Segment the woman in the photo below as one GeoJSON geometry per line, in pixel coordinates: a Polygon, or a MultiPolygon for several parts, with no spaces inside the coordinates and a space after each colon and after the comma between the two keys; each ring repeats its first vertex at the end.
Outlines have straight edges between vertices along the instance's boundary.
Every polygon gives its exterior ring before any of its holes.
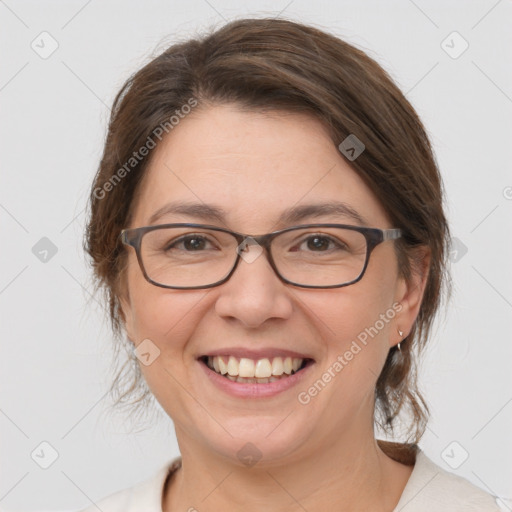
{"type": "Polygon", "coordinates": [[[424,347],[447,281],[445,261],[449,232],[442,206],[442,183],[425,130],[410,104],[379,65],[351,45],[313,28],[285,20],[249,19],[232,22],[206,37],[170,47],[131,78],[115,100],[103,157],[92,190],[86,244],[98,283],[107,293],[112,326],[133,348],[134,383],[119,400],[153,394],[174,423],[181,456],[165,467],[151,480],[97,503],[100,510],[189,511],[248,510],[498,511],[495,499],[465,480],[439,469],[417,446],[429,414],[415,383],[415,358],[424,347]],[[393,443],[376,439],[375,425],[382,433],[405,432],[407,443],[393,443]]]}

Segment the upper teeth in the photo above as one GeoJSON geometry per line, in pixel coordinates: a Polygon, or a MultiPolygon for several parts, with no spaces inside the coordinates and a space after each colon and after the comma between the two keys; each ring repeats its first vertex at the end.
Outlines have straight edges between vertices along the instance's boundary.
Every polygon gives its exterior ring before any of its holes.
{"type": "Polygon", "coordinates": [[[285,373],[289,375],[294,371],[295,372],[300,368],[304,360],[302,358],[280,357],[275,357],[271,360],[266,358],[255,360],[247,358],[242,358],[238,359],[233,356],[208,356],[208,366],[223,375],[227,374],[231,376],[235,376],[251,378],[265,378],[273,376],[279,376],[285,373]]]}

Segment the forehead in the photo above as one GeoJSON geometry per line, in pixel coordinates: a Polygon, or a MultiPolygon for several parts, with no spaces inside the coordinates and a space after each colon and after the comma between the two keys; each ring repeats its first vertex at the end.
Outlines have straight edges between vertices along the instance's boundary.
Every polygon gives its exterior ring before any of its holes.
{"type": "MultiPolygon", "coordinates": [[[[376,197],[339,152],[322,123],[313,117],[305,114],[278,112],[266,113],[242,111],[231,104],[199,110],[181,120],[157,147],[141,184],[133,218],[133,225],[146,225],[154,214],[168,203],[183,202],[191,204],[213,205],[223,210],[230,228],[252,232],[262,232],[275,224],[284,211],[301,204],[308,205],[335,202],[344,202],[375,226],[384,226],[386,222],[386,214],[376,197]]],[[[187,221],[182,214],[168,216],[157,223],[187,221]]]]}

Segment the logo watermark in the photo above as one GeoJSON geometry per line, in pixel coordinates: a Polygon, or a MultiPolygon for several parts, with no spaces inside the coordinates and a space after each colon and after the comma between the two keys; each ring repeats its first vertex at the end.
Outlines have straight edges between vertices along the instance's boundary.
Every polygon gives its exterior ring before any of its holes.
{"type": "Polygon", "coordinates": [[[403,307],[401,303],[395,302],[385,313],[381,313],[378,320],[371,326],[366,328],[357,335],[357,339],[352,341],[350,348],[336,358],[336,359],[310,387],[305,391],[300,392],[297,396],[299,403],[306,406],[315,397],[340,373],[369,342],[369,338],[372,339],[390,322],[403,307]]]}
{"type": "Polygon", "coordinates": [[[176,127],[182,119],[186,117],[198,103],[197,99],[192,97],[179,109],[175,109],[175,115],[171,115],[168,119],[158,125],[147,138],[145,142],[138,150],[133,152],[131,156],[124,165],[117,170],[102,186],[94,189],[93,194],[96,199],[102,199],[106,197],[107,193],[113,190],[117,184],[139,164],[157,145],[156,139],[161,142],[163,137],[176,127]]]}

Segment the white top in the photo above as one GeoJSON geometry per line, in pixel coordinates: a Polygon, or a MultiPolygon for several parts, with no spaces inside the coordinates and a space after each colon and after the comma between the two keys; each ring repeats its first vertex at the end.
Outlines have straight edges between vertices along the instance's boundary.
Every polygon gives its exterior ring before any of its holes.
{"type": "MultiPolygon", "coordinates": [[[[477,487],[464,478],[448,472],[435,464],[418,448],[415,465],[400,499],[393,512],[500,512],[496,498],[477,487]]],[[[80,512],[98,512],[98,508],[103,512],[162,512],[161,504],[163,488],[168,474],[180,467],[181,460],[179,457],[160,469],[152,478],[127,489],[119,491],[80,512]]]]}

